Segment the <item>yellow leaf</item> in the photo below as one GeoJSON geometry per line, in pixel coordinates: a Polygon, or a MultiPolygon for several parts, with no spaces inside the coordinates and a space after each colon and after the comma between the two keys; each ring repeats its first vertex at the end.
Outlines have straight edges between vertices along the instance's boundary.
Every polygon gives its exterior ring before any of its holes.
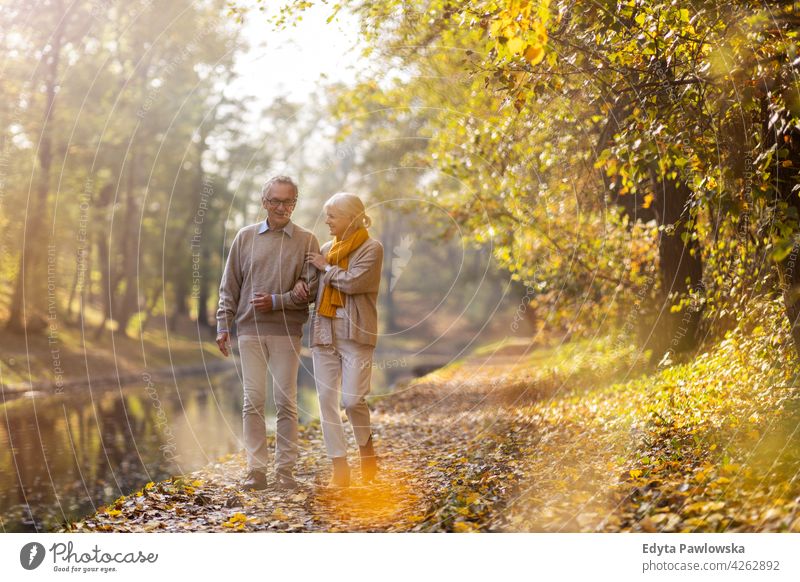
{"type": "Polygon", "coordinates": [[[643,531],[650,533],[655,533],[657,530],[656,525],[649,516],[647,516],[641,520],[639,524],[643,531]]]}
{"type": "Polygon", "coordinates": [[[704,511],[705,503],[703,502],[696,502],[687,505],[683,507],[682,511],[685,513],[691,513],[702,512],[704,511]]]}
{"type": "Polygon", "coordinates": [[[629,473],[632,478],[638,478],[642,475],[642,471],[637,469],[635,470],[630,470],[630,472],[629,473]]]}
{"type": "Polygon", "coordinates": [[[225,524],[222,524],[227,527],[231,527],[238,523],[247,523],[247,516],[240,512],[236,512],[229,518],[225,524]]]}
{"type": "Polygon", "coordinates": [[[475,532],[476,528],[475,524],[468,522],[459,522],[454,523],[453,527],[453,531],[459,533],[470,533],[475,532]]]}
{"type": "Polygon", "coordinates": [[[650,207],[654,199],[654,195],[650,193],[649,193],[644,196],[644,200],[642,206],[642,208],[646,209],[650,207]]]}
{"type": "Polygon", "coordinates": [[[664,521],[667,520],[670,514],[668,513],[659,513],[661,514],[656,514],[650,517],[651,521],[655,524],[659,524],[664,521]]]}
{"type": "Polygon", "coordinates": [[[528,46],[524,53],[524,57],[531,65],[535,65],[542,61],[544,57],[545,53],[543,46],[539,45],[540,46],[528,46]]]}
{"type": "Polygon", "coordinates": [[[284,520],[288,519],[288,517],[281,509],[277,508],[272,512],[271,516],[276,519],[280,520],[284,520]]]}
{"type": "Polygon", "coordinates": [[[518,37],[514,37],[507,42],[507,46],[509,50],[512,54],[517,54],[521,52],[525,47],[525,43],[522,39],[518,37]]]}
{"type": "Polygon", "coordinates": [[[790,527],[790,531],[797,533],[800,533],[800,516],[793,521],[793,522],[790,527]]]}
{"type": "Polygon", "coordinates": [[[118,516],[122,514],[122,511],[113,509],[114,510],[109,510],[106,512],[108,516],[114,517],[118,516]]]}

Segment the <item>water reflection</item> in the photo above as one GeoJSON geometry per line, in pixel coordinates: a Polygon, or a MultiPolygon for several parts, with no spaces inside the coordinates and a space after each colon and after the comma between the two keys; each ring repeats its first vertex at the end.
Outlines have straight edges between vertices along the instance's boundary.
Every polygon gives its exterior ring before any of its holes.
{"type": "Polygon", "coordinates": [[[4,531],[50,531],[66,520],[76,518],[121,495],[126,494],[148,482],[201,466],[210,460],[238,448],[240,426],[241,396],[237,376],[234,372],[209,379],[198,377],[170,383],[151,382],[114,391],[41,396],[12,401],[3,406],[3,422],[0,426],[0,468],[0,520],[4,531]]]}
{"type": "MultiPolygon", "coordinates": [[[[0,531],[51,531],[67,520],[73,520],[92,512],[98,507],[142,487],[147,482],[194,470],[223,455],[240,449],[242,393],[239,373],[234,370],[208,378],[201,376],[164,381],[145,378],[144,384],[115,390],[86,393],[75,391],[60,395],[44,395],[14,400],[0,406],[0,531]]],[[[319,415],[310,362],[304,357],[299,379],[299,412],[301,423],[319,415]]],[[[375,393],[385,392],[396,375],[378,368],[373,376],[375,393]]],[[[270,401],[267,408],[268,422],[274,430],[274,410],[270,401]]]]}

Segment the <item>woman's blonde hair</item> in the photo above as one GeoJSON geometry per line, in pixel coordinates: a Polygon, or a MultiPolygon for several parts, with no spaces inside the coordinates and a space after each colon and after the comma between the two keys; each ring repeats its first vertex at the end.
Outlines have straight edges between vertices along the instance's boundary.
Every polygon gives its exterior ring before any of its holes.
{"type": "Polygon", "coordinates": [[[323,211],[327,211],[330,208],[334,208],[344,213],[344,215],[351,218],[353,223],[357,226],[369,227],[372,223],[371,217],[367,216],[364,204],[358,196],[354,194],[346,192],[340,192],[331,196],[323,205],[323,211]]]}

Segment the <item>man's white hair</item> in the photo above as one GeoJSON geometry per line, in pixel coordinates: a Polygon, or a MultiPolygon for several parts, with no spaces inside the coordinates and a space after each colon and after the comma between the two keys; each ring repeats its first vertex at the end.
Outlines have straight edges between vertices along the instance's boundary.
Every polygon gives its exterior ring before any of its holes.
{"type": "Polygon", "coordinates": [[[277,183],[288,184],[292,186],[294,190],[294,197],[297,198],[299,194],[299,189],[297,185],[291,177],[284,175],[279,175],[271,178],[265,183],[262,189],[262,199],[267,197],[272,186],[277,183]]]}

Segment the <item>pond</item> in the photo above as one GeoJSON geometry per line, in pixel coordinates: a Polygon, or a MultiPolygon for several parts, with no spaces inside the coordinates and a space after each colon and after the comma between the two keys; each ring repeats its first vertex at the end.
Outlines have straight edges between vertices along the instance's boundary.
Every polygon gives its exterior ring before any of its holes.
{"type": "MultiPolygon", "coordinates": [[[[78,519],[122,495],[126,495],[152,481],[196,470],[223,455],[240,450],[242,393],[239,368],[232,366],[230,370],[210,377],[200,375],[162,381],[145,376],[142,384],[101,391],[78,388],[58,395],[41,393],[0,404],[0,532],[56,531],[64,522],[78,519]]],[[[319,416],[309,358],[303,358],[299,380],[298,408],[301,423],[319,416]]],[[[373,394],[385,393],[403,371],[377,365],[373,378],[373,394]]],[[[268,424],[274,425],[274,409],[270,401],[267,411],[268,424]]]]}

